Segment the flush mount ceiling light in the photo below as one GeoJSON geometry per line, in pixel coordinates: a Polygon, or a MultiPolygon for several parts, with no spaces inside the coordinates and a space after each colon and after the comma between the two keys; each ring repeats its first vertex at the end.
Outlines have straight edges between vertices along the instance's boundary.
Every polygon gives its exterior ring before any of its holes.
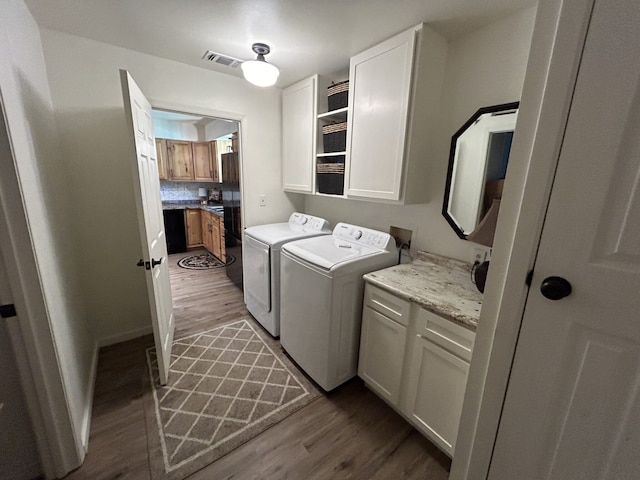
{"type": "Polygon", "coordinates": [[[279,75],[279,69],[275,66],[266,62],[264,55],[270,54],[270,48],[268,45],[261,43],[255,43],[252,45],[252,49],[257,55],[257,59],[243,62],[241,66],[245,79],[253,84],[261,87],[265,87],[274,85],[279,75]]]}

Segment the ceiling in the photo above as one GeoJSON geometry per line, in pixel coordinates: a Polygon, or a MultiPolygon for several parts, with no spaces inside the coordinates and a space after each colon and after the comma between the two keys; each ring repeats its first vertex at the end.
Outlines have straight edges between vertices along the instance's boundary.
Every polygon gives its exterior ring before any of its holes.
{"type": "Polygon", "coordinates": [[[150,0],[24,0],[40,26],[88,38],[172,60],[233,75],[241,75],[240,68],[233,69],[202,60],[205,51],[210,50],[246,60],[256,57],[251,50],[251,43],[264,42],[272,47],[266,60],[280,67],[281,73],[277,86],[284,87],[317,72],[338,79],[347,77],[349,57],[377,43],[418,23],[425,22],[450,39],[521,9],[536,4],[535,0],[150,0]]]}

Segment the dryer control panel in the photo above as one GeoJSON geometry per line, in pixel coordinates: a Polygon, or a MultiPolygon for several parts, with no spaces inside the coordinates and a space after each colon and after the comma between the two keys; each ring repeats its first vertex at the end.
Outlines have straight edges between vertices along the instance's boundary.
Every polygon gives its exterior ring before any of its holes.
{"type": "Polygon", "coordinates": [[[350,241],[359,244],[377,248],[384,250],[391,251],[395,250],[395,241],[390,234],[358,226],[342,223],[338,223],[334,229],[333,236],[342,239],[350,241]]]}
{"type": "Polygon", "coordinates": [[[328,222],[324,219],[317,217],[296,212],[291,214],[289,220],[289,224],[298,226],[302,227],[306,230],[320,231],[328,229],[328,222]]]}

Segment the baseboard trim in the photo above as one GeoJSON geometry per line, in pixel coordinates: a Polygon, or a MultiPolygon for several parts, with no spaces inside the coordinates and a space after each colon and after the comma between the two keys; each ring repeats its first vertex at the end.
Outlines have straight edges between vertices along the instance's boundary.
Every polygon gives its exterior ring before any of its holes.
{"type": "Polygon", "coordinates": [[[99,339],[97,343],[99,348],[134,339],[143,336],[148,335],[153,333],[152,326],[151,325],[142,327],[99,339]]]}

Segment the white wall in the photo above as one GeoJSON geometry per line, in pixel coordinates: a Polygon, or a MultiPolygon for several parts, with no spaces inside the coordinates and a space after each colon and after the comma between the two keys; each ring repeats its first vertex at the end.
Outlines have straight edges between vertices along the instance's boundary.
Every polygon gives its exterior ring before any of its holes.
{"type": "Polygon", "coordinates": [[[196,142],[200,140],[197,127],[192,123],[153,118],[153,125],[154,135],[157,137],[175,140],[179,140],[192,141],[196,142]]]}
{"type": "MultiPolygon", "coordinates": [[[[7,126],[12,144],[14,165],[7,166],[5,162],[11,162],[11,158],[3,157],[3,180],[16,171],[22,198],[4,199],[11,202],[11,215],[23,208],[28,222],[23,236],[19,237],[18,221],[11,219],[11,245],[1,245],[8,264],[7,252],[14,256],[27,249],[35,256],[34,275],[27,288],[37,289],[44,299],[42,311],[33,305],[29,305],[34,334],[39,335],[35,341],[43,345],[49,337],[53,337],[53,355],[57,356],[60,372],[48,365],[54,376],[61,373],[67,405],[61,407],[52,421],[62,425],[71,418],[78,455],[83,455],[84,442],[91,409],[93,372],[97,351],[93,336],[88,326],[83,287],[79,277],[78,243],[72,228],[75,210],[70,202],[66,167],[62,160],[55,124],[53,109],[38,27],[22,0],[3,0],[0,13],[0,85],[5,109],[7,126]]],[[[19,268],[29,270],[30,266],[24,256],[19,268]]],[[[42,386],[52,396],[55,388],[54,384],[42,386]]],[[[12,278],[12,283],[19,284],[19,278],[12,278]]],[[[35,379],[42,372],[34,371],[35,379]]],[[[20,276],[29,274],[21,270],[20,276]]]]}
{"type": "Polygon", "coordinates": [[[59,32],[42,29],[43,43],[54,107],[69,175],[67,179],[68,188],[74,193],[73,215],[75,222],[75,232],[81,244],[78,254],[83,260],[82,280],[89,303],[89,313],[101,342],[109,343],[150,331],[150,317],[143,270],[134,266],[141,256],[141,251],[133,193],[130,160],[119,75],[120,67],[128,70],[154,106],[180,111],[242,120],[241,137],[244,225],[284,221],[297,206],[281,191],[281,123],[280,90],[255,87],[241,79],[59,32]],[[267,194],[268,207],[259,207],[259,194],[267,194]]]}
{"type": "Polygon", "coordinates": [[[479,107],[520,100],[536,8],[529,8],[449,42],[443,94],[440,134],[436,140],[434,162],[431,166],[431,177],[424,180],[424,186],[431,191],[429,204],[402,206],[315,196],[306,196],[305,209],[307,213],[327,218],[333,225],[339,220],[385,231],[392,225],[413,230],[412,249],[426,250],[434,253],[468,261],[472,260],[475,244],[459,239],[447,223],[441,213],[451,137],[479,107]]]}
{"type": "Polygon", "coordinates": [[[237,124],[221,120],[216,120],[209,123],[205,126],[205,140],[215,140],[221,137],[237,132],[238,130],[237,124]]]}

